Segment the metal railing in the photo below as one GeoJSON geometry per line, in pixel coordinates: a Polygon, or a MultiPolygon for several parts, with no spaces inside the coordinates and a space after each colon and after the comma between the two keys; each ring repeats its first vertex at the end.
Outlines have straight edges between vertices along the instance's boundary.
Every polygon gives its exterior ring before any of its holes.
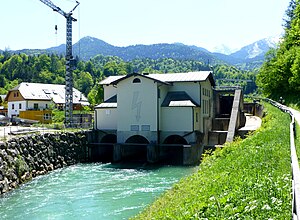
{"type": "Polygon", "coordinates": [[[292,205],[292,215],[294,220],[300,220],[300,172],[298,159],[296,149],[295,143],[296,131],[296,126],[295,117],[292,111],[288,107],[270,99],[264,99],[269,103],[287,113],[291,116],[290,131],[290,142],[291,158],[292,178],[292,194],[293,198],[292,205]]]}

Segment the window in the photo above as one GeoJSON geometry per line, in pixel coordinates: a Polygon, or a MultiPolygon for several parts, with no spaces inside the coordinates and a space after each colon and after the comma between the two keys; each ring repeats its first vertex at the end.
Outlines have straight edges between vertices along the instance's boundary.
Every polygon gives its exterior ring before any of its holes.
{"type": "Polygon", "coordinates": [[[34,103],[34,108],[36,111],[39,107],[38,108],[38,103],[34,103]]]}
{"type": "Polygon", "coordinates": [[[139,131],[139,125],[131,125],[130,128],[131,131],[139,131]]]}
{"type": "Polygon", "coordinates": [[[22,105],[23,104],[19,103],[19,109],[22,109],[22,105]]]}
{"type": "Polygon", "coordinates": [[[142,131],[150,131],[150,125],[142,125],[141,128],[142,131]]]}
{"type": "Polygon", "coordinates": [[[203,114],[209,114],[209,101],[207,100],[203,100],[203,101],[202,105],[203,103],[202,110],[203,114]]]}
{"type": "Polygon", "coordinates": [[[48,109],[48,104],[45,104],[45,108],[48,109]]]}
{"type": "Polygon", "coordinates": [[[14,109],[14,104],[12,104],[12,109],[14,109]]]}
{"type": "Polygon", "coordinates": [[[198,112],[196,112],[196,120],[197,124],[199,121],[198,116],[198,112]]]}
{"type": "Polygon", "coordinates": [[[51,115],[49,113],[45,113],[47,114],[44,114],[44,120],[50,120],[51,119],[51,115]]]}
{"type": "Polygon", "coordinates": [[[141,83],[141,80],[139,78],[135,78],[133,81],[133,83],[141,83]]]}

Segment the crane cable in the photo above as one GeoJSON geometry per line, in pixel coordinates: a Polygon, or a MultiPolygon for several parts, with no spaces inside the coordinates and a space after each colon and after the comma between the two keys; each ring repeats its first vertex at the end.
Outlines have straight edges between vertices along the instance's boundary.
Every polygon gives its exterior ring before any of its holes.
{"type": "Polygon", "coordinates": [[[57,17],[59,15],[55,14],[54,17],[55,15],[55,42],[56,48],[58,45],[58,32],[57,17]]]}

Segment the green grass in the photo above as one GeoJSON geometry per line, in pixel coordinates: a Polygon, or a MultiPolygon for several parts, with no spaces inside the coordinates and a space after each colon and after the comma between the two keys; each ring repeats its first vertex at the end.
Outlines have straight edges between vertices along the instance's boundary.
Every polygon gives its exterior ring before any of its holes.
{"type": "Polygon", "coordinates": [[[236,140],[234,143],[228,144],[222,149],[217,150],[210,156],[205,156],[197,172],[174,185],[172,189],[168,191],[159,198],[150,206],[133,219],[291,219],[291,173],[290,158],[289,135],[289,127],[290,119],[288,115],[273,107],[266,103],[267,115],[263,120],[262,127],[247,138],[243,140],[236,140]]]}

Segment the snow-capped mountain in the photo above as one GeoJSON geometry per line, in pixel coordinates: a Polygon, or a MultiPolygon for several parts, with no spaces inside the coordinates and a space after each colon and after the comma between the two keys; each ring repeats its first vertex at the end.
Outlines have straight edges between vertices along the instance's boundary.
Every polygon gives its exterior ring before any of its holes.
{"type": "Polygon", "coordinates": [[[226,54],[224,55],[229,55],[237,51],[238,51],[238,49],[234,49],[230,48],[227,46],[223,44],[218,46],[217,46],[212,49],[212,52],[217,53],[226,54]]]}
{"type": "Polygon", "coordinates": [[[260,40],[253,43],[242,48],[236,52],[231,54],[230,55],[230,56],[241,59],[253,59],[259,57],[264,56],[267,51],[271,48],[276,48],[280,40],[280,37],[278,36],[276,37],[271,37],[260,40]]]}

